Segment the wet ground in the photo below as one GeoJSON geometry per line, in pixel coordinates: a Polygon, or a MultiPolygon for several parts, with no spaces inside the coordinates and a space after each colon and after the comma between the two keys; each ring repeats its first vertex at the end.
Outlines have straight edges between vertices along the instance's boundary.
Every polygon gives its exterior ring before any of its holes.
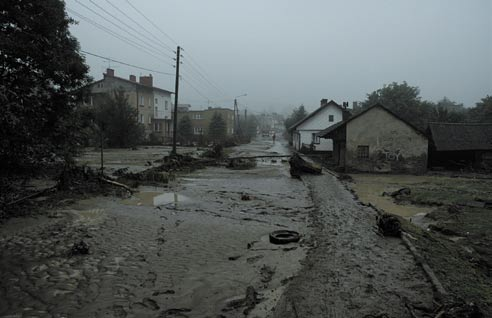
{"type": "Polygon", "coordinates": [[[363,206],[353,199],[352,195],[336,178],[329,174],[319,176],[308,176],[302,177],[311,190],[314,203],[316,207],[310,219],[310,225],[313,229],[314,248],[310,250],[300,273],[292,282],[278,306],[275,317],[332,317],[336,318],[349,317],[414,317],[408,308],[419,308],[432,312],[433,289],[423,272],[407,249],[399,238],[385,238],[377,234],[374,227],[376,214],[373,209],[363,206]]]}
{"type": "MultiPolygon", "coordinates": [[[[238,305],[238,300],[244,298],[249,285],[254,288],[262,300],[251,312],[250,316],[266,317],[275,305],[286,285],[301,267],[300,262],[305,256],[306,247],[303,241],[280,246],[269,243],[268,234],[277,229],[293,229],[306,236],[308,216],[313,209],[308,190],[302,182],[289,178],[288,164],[279,160],[264,159],[259,161],[256,168],[248,170],[233,170],[217,167],[201,170],[182,176],[166,187],[143,187],[134,196],[124,199],[112,197],[96,197],[76,202],[63,210],[47,211],[47,215],[36,218],[12,219],[1,227],[0,242],[1,257],[0,262],[0,317],[243,317],[244,306],[238,305]],[[72,245],[81,240],[89,244],[89,255],[69,255],[72,245]],[[241,200],[244,193],[251,200],[241,200]]],[[[280,143],[271,146],[271,140],[260,140],[233,150],[233,155],[256,155],[287,153],[286,146],[280,143]]],[[[142,166],[139,160],[134,166],[142,166]]]]}

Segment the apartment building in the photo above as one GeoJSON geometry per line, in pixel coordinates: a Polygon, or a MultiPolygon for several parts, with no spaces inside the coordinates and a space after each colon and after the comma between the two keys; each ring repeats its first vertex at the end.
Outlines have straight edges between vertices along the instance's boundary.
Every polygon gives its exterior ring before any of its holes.
{"type": "Polygon", "coordinates": [[[113,93],[119,90],[123,90],[127,98],[130,105],[136,108],[137,112],[137,116],[136,120],[144,126],[146,139],[153,134],[163,142],[169,141],[172,137],[172,117],[171,96],[172,92],[153,86],[153,78],[151,74],[147,76],[139,76],[138,82],[136,75],[130,75],[128,79],[115,76],[115,70],[108,68],[103,75],[103,79],[97,81],[89,84],[89,95],[85,102],[95,106],[100,101],[102,96],[113,93]]]}
{"type": "Polygon", "coordinates": [[[234,112],[232,109],[224,108],[215,108],[209,107],[204,110],[192,110],[188,107],[180,107],[178,110],[178,123],[182,117],[187,116],[190,118],[192,124],[193,130],[194,135],[207,135],[209,127],[211,120],[215,113],[219,113],[226,122],[227,132],[227,136],[232,136],[234,133],[234,112]]]}

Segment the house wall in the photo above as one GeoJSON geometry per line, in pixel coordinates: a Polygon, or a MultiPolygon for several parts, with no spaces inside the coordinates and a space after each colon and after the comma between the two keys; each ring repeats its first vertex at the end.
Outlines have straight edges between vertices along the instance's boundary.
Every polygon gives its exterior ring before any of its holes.
{"type": "Polygon", "coordinates": [[[212,118],[215,113],[219,113],[225,121],[227,126],[227,136],[232,136],[234,133],[234,111],[230,109],[222,108],[213,108],[209,109],[196,111],[192,110],[185,112],[178,113],[178,126],[179,122],[183,116],[188,116],[190,119],[192,124],[194,135],[207,135],[210,123],[212,118]]]}
{"type": "Polygon", "coordinates": [[[371,172],[388,172],[421,173],[426,171],[427,166],[428,146],[428,142],[427,138],[417,132],[411,127],[402,121],[396,118],[381,108],[376,107],[347,123],[346,134],[346,141],[345,164],[347,170],[351,170],[371,172]],[[369,158],[358,158],[358,146],[369,146],[369,158]]]}
{"type": "Polygon", "coordinates": [[[171,125],[172,127],[172,103],[171,94],[155,89],[153,90],[154,96],[154,112],[153,116],[154,128],[153,126],[154,133],[158,135],[163,142],[169,141],[172,136],[171,131],[172,133],[171,125]]]}
{"type": "MultiPolygon", "coordinates": [[[[329,105],[321,110],[314,116],[310,118],[298,126],[294,131],[300,134],[300,143],[293,143],[295,149],[300,150],[303,144],[308,148],[313,142],[313,133],[315,134],[342,120],[343,113],[341,109],[333,105],[329,105]],[[330,115],[333,115],[333,121],[329,121],[330,115]]],[[[318,138],[313,145],[313,150],[318,151],[333,151],[333,142],[329,139],[318,138]]]]}

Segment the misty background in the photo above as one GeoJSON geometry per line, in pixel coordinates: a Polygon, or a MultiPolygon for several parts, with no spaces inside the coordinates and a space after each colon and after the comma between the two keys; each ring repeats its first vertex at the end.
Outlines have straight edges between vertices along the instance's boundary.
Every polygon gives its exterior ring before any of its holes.
{"type": "MultiPolygon", "coordinates": [[[[177,44],[183,47],[182,80],[180,84],[180,103],[190,103],[196,109],[212,106],[232,107],[234,97],[247,93],[238,100],[241,107],[255,112],[270,111],[286,113],[303,103],[310,112],[317,108],[322,97],[340,102],[364,101],[367,94],[389,83],[407,81],[409,85],[420,87],[422,99],[436,101],[445,96],[468,107],[472,106],[492,91],[492,1],[486,0],[463,1],[459,0],[405,1],[385,0],[311,1],[259,0],[240,1],[220,0],[201,1],[197,0],[108,0],[66,0],[68,14],[80,23],[71,27],[72,34],[78,38],[82,50],[157,71],[174,74],[173,53],[155,38],[174,50],[177,44]],[[120,23],[106,13],[101,7],[146,35],[141,26],[147,30],[150,38],[136,47],[131,46],[112,36],[77,16],[73,12],[80,14],[117,33],[129,37],[125,32],[109,22],[120,23]],[[123,12],[136,21],[140,26],[124,16],[123,12]],[[158,57],[153,47],[161,47],[158,57]],[[146,50],[152,49],[155,54],[151,55],[146,50]],[[153,22],[160,30],[150,23],[146,18],[153,22]],[[132,5],[144,15],[139,14],[132,5]]],[[[100,79],[108,66],[115,69],[116,76],[127,78],[130,74],[145,75],[152,73],[155,86],[174,91],[174,76],[136,69],[87,54],[86,60],[94,80],[100,79]]]]}

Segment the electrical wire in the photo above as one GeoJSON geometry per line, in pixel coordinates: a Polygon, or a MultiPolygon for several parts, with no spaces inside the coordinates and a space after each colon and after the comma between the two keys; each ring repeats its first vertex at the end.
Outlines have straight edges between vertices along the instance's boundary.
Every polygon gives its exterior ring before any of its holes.
{"type": "MultiPolygon", "coordinates": [[[[92,4],[117,21],[123,25],[136,33],[142,37],[152,42],[154,42],[154,40],[126,23],[116,16],[109,12],[104,8],[96,3],[92,0],[89,0],[92,4]]],[[[170,58],[172,58],[171,56],[164,54],[165,55],[170,58]]],[[[155,49],[156,47],[159,51],[160,50],[159,48],[154,46],[155,49]]],[[[167,48],[166,48],[164,49],[169,49],[167,48]]]]}
{"type": "Polygon", "coordinates": [[[111,21],[90,7],[78,0],[74,0],[88,10],[95,14],[101,18],[105,21],[111,24],[117,28],[121,31],[122,31],[139,41],[148,49],[152,49],[153,52],[157,54],[166,56],[170,58],[172,58],[166,54],[161,52],[161,49],[143,40],[134,34],[124,29],[120,26],[112,21],[111,21]]]}
{"type": "Polygon", "coordinates": [[[139,10],[128,0],[125,1],[138,13],[151,24],[159,31],[174,43],[177,45],[179,44],[171,37],[148,18],[139,10]]]}
{"type": "Polygon", "coordinates": [[[132,17],[127,14],[117,6],[112,3],[111,1],[107,0],[105,1],[129,20],[133,22],[135,25],[139,26],[142,30],[146,32],[162,45],[164,47],[168,50],[172,52],[175,52],[173,48],[172,48],[168,45],[162,41],[150,31],[132,18],[132,17]]]}
{"type": "Polygon", "coordinates": [[[175,76],[175,74],[159,71],[143,67],[134,65],[129,63],[116,60],[112,58],[103,56],[93,53],[83,50],[81,50],[79,51],[85,54],[101,58],[120,64],[124,65],[138,69],[148,71],[159,74],[166,75],[175,76]]]}
{"type": "Polygon", "coordinates": [[[152,56],[158,60],[166,63],[168,66],[173,66],[164,60],[162,58],[146,48],[143,47],[131,39],[119,34],[108,28],[100,24],[89,18],[88,18],[74,10],[67,7],[67,11],[71,12],[74,15],[94,26],[99,29],[124,42],[140,51],[144,52],[149,55],[152,56]]]}

